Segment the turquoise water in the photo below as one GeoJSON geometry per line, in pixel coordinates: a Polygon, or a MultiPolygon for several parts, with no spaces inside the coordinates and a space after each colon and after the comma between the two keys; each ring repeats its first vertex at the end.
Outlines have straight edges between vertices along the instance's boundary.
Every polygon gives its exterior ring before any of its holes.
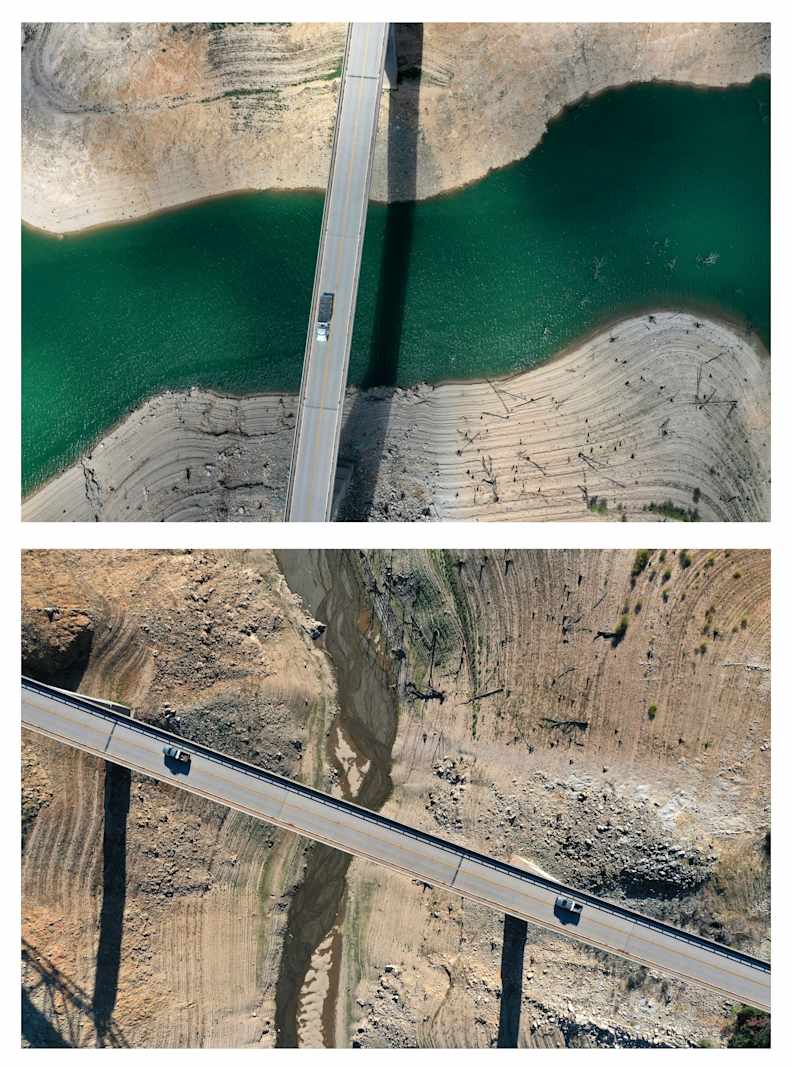
{"type": "MultiPolygon", "coordinates": [[[[769,81],[761,79],[747,86],[713,91],[666,85],[639,85],[605,93],[564,112],[529,157],[461,191],[415,204],[370,205],[349,382],[397,383],[494,375],[534,365],[607,318],[646,305],[716,309],[748,321],[769,346],[769,81]]],[[[256,193],[218,199],[141,221],[59,240],[22,228],[23,482],[26,490],[77,457],[111,425],[150,394],[194,384],[237,393],[298,389],[322,208],[322,195],[256,193]]]]}

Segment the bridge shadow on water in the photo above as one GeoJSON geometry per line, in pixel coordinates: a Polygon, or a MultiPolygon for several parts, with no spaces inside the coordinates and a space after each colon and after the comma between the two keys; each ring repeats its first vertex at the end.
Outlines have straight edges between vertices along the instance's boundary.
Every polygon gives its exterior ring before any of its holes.
{"type": "Polygon", "coordinates": [[[517,1048],[520,1026],[524,956],[527,933],[527,922],[507,914],[504,918],[501,963],[501,993],[499,1025],[497,1043],[497,1048],[517,1048]]]}
{"type": "MultiPolygon", "coordinates": [[[[392,387],[397,380],[413,234],[417,178],[417,146],[420,124],[420,93],[423,52],[423,24],[396,23],[393,28],[395,48],[396,86],[390,89],[387,147],[387,175],[388,201],[377,290],[375,317],[367,369],[361,384],[364,391],[379,386],[392,387]]],[[[357,395],[342,433],[339,451],[340,462],[354,466],[351,483],[339,503],[338,519],[344,521],[366,521],[369,516],[379,474],[391,403],[390,395],[379,398],[361,392],[357,395]]]]}

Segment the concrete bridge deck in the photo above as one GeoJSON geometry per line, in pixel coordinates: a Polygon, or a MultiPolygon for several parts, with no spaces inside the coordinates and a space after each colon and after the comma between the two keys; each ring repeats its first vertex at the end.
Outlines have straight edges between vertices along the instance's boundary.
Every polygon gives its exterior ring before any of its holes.
{"type": "Polygon", "coordinates": [[[94,701],[22,678],[22,722],[26,728],[310,838],[477,901],[495,909],[678,978],[714,989],[730,999],[770,1010],[770,964],[604,900],[398,822],[136,720],[94,701]],[[163,747],[171,744],[191,752],[191,764],[170,767],[164,762],[163,747]],[[576,922],[556,907],[558,896],[569,896],[583,905],[576,922]]]}
{"type": "Polygon", "coordinates": [[[286,521],[324,521],[330,519],[354,317],[389,30],[389,23],[352,23],[348,33],[309,323],[286,507],[286,521]],[[319,297],[324,293],[334,294],[334,307],[328,340],[318,341],[316,331],[319,297]]]}

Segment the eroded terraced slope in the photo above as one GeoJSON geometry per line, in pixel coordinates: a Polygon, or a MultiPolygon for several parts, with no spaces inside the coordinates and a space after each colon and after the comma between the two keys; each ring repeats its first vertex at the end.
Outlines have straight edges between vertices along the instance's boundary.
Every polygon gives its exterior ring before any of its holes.
{"type": "MultiPolygon", "coordinates": [[[[304,843],[254,820],[27,733],[23,737],[23,1040],[35,1046],[265,1046],[272,1041],[273,998],[289,895],[299,878],[304,843]]],[[[23,671],[46,682],[127,703],[135,713],[167,726],[167,712],[180,715],[182,734],[322,787],[326,785],[321,740],[334,711],[332,676],[309,636],[314,621],[297,605],[267,552],[248,561],[238,555],[153,552],[26,553],[23,566],[23,671]]]]}
{"type": "MultiPolygon", "coordinates": [[[[764,956],[769,956],[769,558],[761,552],[379,552],[362,566],[400,664],[401,715],[394,751],[394,793],[384,812],[504,858],[519,856],[549,874],[764,956]]],[[[523,1046],[680,1046],[727,1040],[732,1025],[731,1004],[528,927],[524,946],[498,915],[438,891],[353,862],[345,927],[352,939],[344,958],[348,995],[338,1008],[350,1038],[366,1046],[491,1046],[509,1034],[523,1046]]]]}

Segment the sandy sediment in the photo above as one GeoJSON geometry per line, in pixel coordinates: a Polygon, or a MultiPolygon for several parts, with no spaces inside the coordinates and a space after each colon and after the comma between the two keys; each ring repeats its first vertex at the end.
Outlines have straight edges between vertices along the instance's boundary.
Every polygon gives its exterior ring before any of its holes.
{"type": "MultiPolygon", "coordinates": [[[[348,392],[341,448],[342,465],[352,473],[339,509],[339,517],[375,520],[510,520],[653,519],[649,505],[670,503],[705,520],[769,520],[769,356],[734,326],[686,313],[659,311],[635,316],[611,326],[540,367],[504,379],[348,392]]],[[[225,399],[197,389],[186,393],[167,393],[143,404],[84,458],[23,501],[22,515],[28,521],[213,520],[276,520],[282,517],[293,436],[295,397],[271,395],[225,399]]]]}
{"type": "MultiPolygon", "coordinates": [[[[326,182],[344,39],[343,24],[55,24],[26,26],[22,51],[22,110],[23,220],[57,234],[128,219],[204,197],[246,189],[322,188],[326,182]]],[[[528,154],[541,139],[548,121],[573,101],[611,86],[655,79],[715,86],[746,82],[770,70],[770,30],[763,24],[428,24],[400,29],[400,94],[416,96],[419,128],[415,173],[388,172],[388,149],[417,140],[402,118],[397,129],[389,130],[389,92],[384,93],[372,188],[375,199],[422,198],[458,187],[528,154]]]]}

